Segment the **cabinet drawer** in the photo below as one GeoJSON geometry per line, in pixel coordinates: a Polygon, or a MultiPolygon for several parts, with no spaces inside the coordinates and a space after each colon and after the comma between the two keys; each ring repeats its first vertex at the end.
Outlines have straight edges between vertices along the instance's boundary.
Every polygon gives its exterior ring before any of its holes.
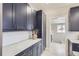
{"type": "Polygon", "coordinates": [[[78,51],[79,53],[79,44],[75,43],[72,43],[72,51],[78,51]]]}

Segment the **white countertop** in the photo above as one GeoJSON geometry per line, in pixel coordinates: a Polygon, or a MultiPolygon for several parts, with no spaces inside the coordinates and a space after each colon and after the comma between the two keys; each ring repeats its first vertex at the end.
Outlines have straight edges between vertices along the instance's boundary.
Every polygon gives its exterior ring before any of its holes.
{"type": "Polygon", "coordinates": [[[79,52],[73,51],[73,55],[75,56],[79,56],[79,52]]]}
{"type": "Polygon", "coordinates": [[[68,39],[73,43],[78,43],[79,45],[79,40],[75,39],[68,39]]]}
{"type": "Polygon", "coordinates": [[[24,40],[17,42],[16,43],[5,46],[3,46],[2,51],[3,52],[2,55],[5,56],[13,56],[28,48],[29,47],[38,42],[42,39],[39,38],[34,40],[32,39],[24,40]]]}

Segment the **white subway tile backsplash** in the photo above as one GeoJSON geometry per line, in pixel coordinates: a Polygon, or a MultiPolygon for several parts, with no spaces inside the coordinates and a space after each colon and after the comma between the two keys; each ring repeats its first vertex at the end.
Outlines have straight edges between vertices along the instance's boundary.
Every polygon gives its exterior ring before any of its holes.
{"type": "Polygon", "coordinates": [[[18,42],[26,39],[29,39],[30,35],[31,37],[32,32],[30,31],[17,31],[15,32],[4,32],[3,35],[3,44],[2,45],[4,46],[18,42]]]}

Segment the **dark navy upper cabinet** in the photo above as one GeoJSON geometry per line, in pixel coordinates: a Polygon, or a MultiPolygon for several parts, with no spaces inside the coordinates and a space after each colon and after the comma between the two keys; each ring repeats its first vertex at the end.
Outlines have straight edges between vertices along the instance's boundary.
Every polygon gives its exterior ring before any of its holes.
{"type": "Polygon", "coordinates": [[[24,30],[29,31],[30,31],[34,29],[35,27],[34,22],[35,24],[35,19],[36,15],[35,17],[35,12],[31,7],[29,4],[25,3],[4,3],[3,6],[3,31],[26,31],[24,30]]]}
{"type": "Polygon", "coordinates": [[[79,23],[79,6],[75,7],[70,8],[69,15],[69,31],[79,31],[79,25],[78,27],[79,23]]]}
{"type": "Polygon", "coordinates": [[[35,18],[35,12],[28,4],[27,6],[27,30],[33,30],[34,28],[34,24],[35,20],[34,22],[35,18]]]}
{"type": "Polygon", "coordinates": [[[31,17],[32,17],[31,13],[32,11],[30,6],[27,6],[27,30],[31,30],[32,29],[32,25],[30,24],[32,24],[32,20],[31,17]]]}
{"type": "Polygon", "coordinates": [[[36,21],[36,11],[32,9],[32,14],[31,12],[32,17],[31,15],[32,23],[32,30],[35,29],[36,21]]]}
{"type": "Polygon", "coordinates": [[[4,4],[3,5],[3,31],[12,31],[13,29],[13,22],[12,15],[13,17],[12,10],[12,4],[11,3],[7,4],[8,3],[4,4]]]}
{"type": "Polygon", "coordinates": [[[27,22],[27,4],[20,3],[16,3],[18,4],[15,4],[15,17],[17,30],[25,30],[26,29],[25,25],[27,22]]]}
{"type": "Polygon", "coordinates": [[[16,25],[15,13],[16,15],[15,10],[15,6],[16,6],[14,2],[12,5],[12,15],[13,25],[12,23],[14,31],[18,30],[17,29],[17,25],[16,27],[17,23],[16,25]]]}

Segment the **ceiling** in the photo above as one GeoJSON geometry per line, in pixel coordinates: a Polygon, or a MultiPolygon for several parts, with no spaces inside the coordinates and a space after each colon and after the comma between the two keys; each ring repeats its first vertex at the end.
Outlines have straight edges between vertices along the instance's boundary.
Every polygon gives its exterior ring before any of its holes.
{"type": "Polygon", "coordinates": [[[61,3],[31,3],[33,6],[38,7],[38,6],[48,8],[52,8],[50,7],[54,8],[56,8],[59,7],[57,8],[64,7],[69,5],[71,4],[61,3]]]}
{"type": "Polygon", "coordinates": [[[37,10],[42,10],[46,13],[49,18],[53,18],[55,16],[62,16],[66,14],[68,9],[69,8],[75,6],[79,6],[79,3],[31,3],[29,4],[33,7],[31,8],[35,8],[37,10]]]}
{"type": "Polygon", "coordinates": [[[31,3],[30,5],[34,7],[34,8],[46,10],[58,9],[59,8],[64,8],[74,5],[79,5],[79,4],[75,3],[74,4],[70,3],[31,3]]]}

